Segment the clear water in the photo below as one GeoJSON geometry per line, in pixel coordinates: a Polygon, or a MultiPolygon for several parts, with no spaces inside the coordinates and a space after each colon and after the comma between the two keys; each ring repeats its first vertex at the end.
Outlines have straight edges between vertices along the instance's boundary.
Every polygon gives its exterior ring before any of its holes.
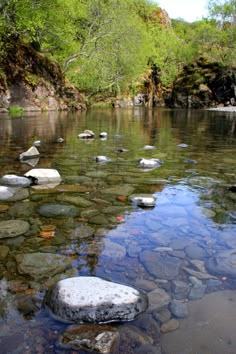
{"type": "MultiPolygon", "coordinates": [[[[126,110],[91,110],[81,113],[47,113],[40,115],[28,114],[14,119],[4,114],[0,118],[0,175],[11,174],[23,175],[33,167],[19,161],[19,154],[27,150],[35,140],[41,140],[40,158],[36,167],[56,168],[62,176],[61,186],[51,190],[30,189],[29,199],[16,202],[0,202],[0,220],[19,219],[28,221],[31,225],[30,234],[24,238],[17,238],[13,241],[1,240],[0,245],[7,245],[9,249],[8,257],[0,260],[1,291],[0,300],[0,353],[72,353],[77,351],[61,349],[58,345],[58,338],[66,326],[58,321],[53,320],[42,304],[44,294],[50,284],[47,278],[39,282],[18,274],[14,258],[16,254],[41,251],[68,255],[72,261],[72,275],[94,275],[125,284],[138,287],[149,293],[156,286],[163,289],[174,299],[173,280],[189,282],[188,275],[182,267],[190,267],[193,259],[204,261],[217,252],[234,247],[226,241],[236,235],[235,193],[229,192],[229,187],[235,184],[236,166],[236,113],[205,111],[169,110],[165,109],[147,110],[139,108],[126,110]],[[152,251],[159,247],[167,247],[173,250],[160,252],[164,263],[166,256],[181,259],[181,270],[174,279],[157,278],[143,264],[141,255],[145,251],[152,251]],[[79,196],[92,203],[87,207],[79,206],[79,216],[61,219],[41,217],[37,208],[44,203],[70,203],[68,198],[79,196]],[[131,204],[128,194],[144,194],[154,195],[157,203],[153,209],[143,209],[131,204]],[[137,162],[140,158],[159,158],[162,162],[161,166],[153,170],[144,171],[138,167],[137,162]],[[72,237],[73,231],[80,225],[90,225],[94,230],[93,236],[80,239],[72,237]],[[53,225],[56,229],[54,238],[44,239],[40,235],[42,225],[53,225]],[[94,130],[95,138],[88,141],[78,139],[77,135],[86,129],[94,130]],[[99,164],[92,157],[103,155],[111,159],[109,163],[99,164]],[[106,140],[99,139],[99,133],[104,131],[109,134],[106,140]],[[185,250],[190,246],[194,246],[194,254],[185,250]],[[145,145],[155,146],[153,150],[144,150],[145,145]],[[205,252],[203,256],[196,253],[199,248],[205,252]],[[56,143],[58,137],[65,139],[63,143],[56,143]],[[111,187],[115,188],[111,194],[107,192],[111,187]],[[121,153],[121,149],[129,150],[121,153]]],[[[152,332],[153,321],[160,327],[156,313],[149,311],[144,318],[129,324],[151,338],[154,346],[162,346],[162,335],[152,332]]],[[[116,353],[135,353],[138,346],[136,338],[123,335],[121,344],[116,353]]],[[[207,281],[202,281],[206,286],[206,293],[228,289],[235,289],[235,280],[219,278],[219,284],[211,287],[207,281]]],[[[120,329],[128,324],[113,324],[120,329]]],[[[203,350],[200,354],[210,354],[203,350]]]]}

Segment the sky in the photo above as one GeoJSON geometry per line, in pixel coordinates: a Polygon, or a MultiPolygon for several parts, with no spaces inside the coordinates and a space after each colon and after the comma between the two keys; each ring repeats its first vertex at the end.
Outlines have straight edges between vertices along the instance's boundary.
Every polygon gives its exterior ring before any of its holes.
{"type": "Polygon", "coordinates": [[[161,8],[166,10],[170,18],[181,18],[189,22],[191,22],[202,19],[202,17],[206,17],[207,15],[207,0],[156,0],[157,3],[161,8]]]}

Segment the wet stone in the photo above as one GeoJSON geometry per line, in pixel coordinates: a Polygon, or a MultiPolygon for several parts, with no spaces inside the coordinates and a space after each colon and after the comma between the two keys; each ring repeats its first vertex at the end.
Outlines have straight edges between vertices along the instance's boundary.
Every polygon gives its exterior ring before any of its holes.
{"type": "Polygon", "coordinates": [[[29,230],[30,226],[28,222],[21,220],[7,220],[5,221],[1,221],[0,224],[0,239],[11,238],[13,238],[24,234],[29,230]]]}
{"type": "Polygon", "coordinates": [[[59,255],[55,254],[45,253],[30,253],[26,254],[20,254],[15,256],[17,264],[17,269],[19,273],[24,275],[28,275],[35,279],[39,279],[47,277],[51,277],[57,274],[62,272],[70,266],[72,261],[69,257],[59,255]]]}
{"type": "Polygon", "coordinates": [[[158,278],[163,279],[172,280],[176,278],[179,272],[180,264],[181,266],[181,261],[177,258],[166,255],[162,255],[156,252],[146,251],[145,251],[140,254],[140,259],[143,264],[150,274],[153,275],[158,278]]]}
{"type": "Polygon", "coordinates": [[[189,258],[190,257],[192,259],[199,259],[201,260],[206,258],[207,257],[207,253],[203,248],[198,246],[199,245],[190,245],[186,247],[185,248],[185,252],[189,258]]]}
{"type": "Polygon", "coordinates": [[[236,277],[236,249],[231,249],[233,250],[222,251],[224,252],[219,253],[212,257],[208,259],[206,263],[206,267],[210,273],[232,277],[236,277]]]}
{"type": "Polygon", "coordinates": [[[125,257],[126,253],[126,248],[122,246],[117,243],[113,242],[109,240],[105,240],[105,248],[102,253],[102,256],[105,256],[114,259],[122,259],[125,257]]]}
{"type": "Polygon", "coordinates": [[[95,230],[91,227],[87,225],[83,225],[81,224],[80,226],[76,227],[76,229],[72,231],[68,238],[74,240],[78,239],[82,239],[87,238],[93,236],[95,230]]]}
{"type": "Polygon", "coordinates": [[[13,186],[26,187],[30,186],[31,182],[30,179],[27,178],[22,176],[12,175],[5,175],[0,179],[0,183],[4,185],[13,186]]]}
{"type": "Polygon", "coordinates": [[[56,318],[66,321],[81,323],[104,323],[116,321],[127,321],[132,320],[139,314],[147,309],[147,296],[134,288],[119,284],[107,281],[97,277],[75,277],[65,279],[57,283],[47,294],[45,299],[46,303],[56,318]]]}
{"type": "Polygon", "coordinates": [[[42,204],[38,209],[38,213],[42,216],[50,218],[51,217],[61,218],[68,217],[74,217],[78,215],[79,213],[77,208],[76,207],[63,204],[42,204]]]}
{"type": "Polygon", "coordinates": [[[174,280],[172,283],[172,288],[174,295],[175,298],[178,299],[182,299],[186,298],[188,294],[190,289],[188,283],[187,283],[183,281],[178,280],[174,280]]]}
{"type": "Polygon", "coordinates": [[[75,205],[79,207],[85,208],[90,207],[94,204],[93,203],[86,199],[79,196],[72,196],[62,195],[57,197],[57,200],[64,203],[69,203],[75,205]]]}
{"type": "Polygon", "coordinates": [[[159,288],[157,288],[148,293],[148,297],[149,303],[148,312],[158,311],[159,310],[166,305],[168,305],[171,299],[169,294],[163,289],[159,288]]]}
{"type": "Polygon", "coordinates": [[[79,326],[74,325],[68,327],[59,340],[59,346],[67,349],[96,351],[98,353],[110,353],[114,351],[118,347],[120,336],[118,332],[114,327],[110,326],[83,325],[79,326]]]}
{"type": "Polygon", "coordinates": [[[186,303],[177,300],[173,300],[170,304],[170,310],[173,315],[178,318],[184,318],[188,316],[188,308],[186,303]]]}
{"type": "Polygon", "coordinates": [[[8,247],[4,245],[0,245],[0,260],[2,260],[6,258],[9,252],[9,247],[8,247]]]}
{"type": "Polygon", "coordinates": [[[166,333],[174,331],[179,328],[179,321],[175,319],[172,319],[168,321],[161,326],[161,331],[162,333],[166,333]]]}
{"type": "Polygon", "coordinates": [[[9,201],[16,201],[23,200],[29,197],[29,193],[28,189],[22,188],[16,188],[5,186],[0,186],[0,200],[9,201]]]}

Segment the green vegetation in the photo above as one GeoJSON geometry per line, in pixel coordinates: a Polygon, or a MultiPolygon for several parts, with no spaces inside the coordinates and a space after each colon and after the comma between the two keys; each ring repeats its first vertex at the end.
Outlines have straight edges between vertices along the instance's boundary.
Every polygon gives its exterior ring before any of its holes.
{"type": "Polygon", "coordinates": [[[24,109],[22,107],[18,106],[11,106],[9,109],[9,114],[13,117],[17,117],[21,116],[24,112],[24,109]]]}
{"type": "MultiPolygon", "coordinates": [[[[32,0],[0,0],[0,56],[4,54],[9,42],[19,38],[30,43],[32,47],[49,58],[56,60],[61,66],[67,78],[76,85],[89,97],[95,94],[118,95],[133,91],[143,78],[149,74],[154,63],[162,72],[162,82],[167,85],[172,83],[177,74],[184,66],[200,56],[208,57],[210,61],[216,61],[225,65],[235,65],[236,51],[236,0],[208,0],[209,17],[193,23],[188,23],[181,20],[163,21],[163,15],[154,1],[148,0],[45,0],[38,1],[32,0]]],[[[36,80],[33,76],[28,78],[34,84],[36,80]]]]}

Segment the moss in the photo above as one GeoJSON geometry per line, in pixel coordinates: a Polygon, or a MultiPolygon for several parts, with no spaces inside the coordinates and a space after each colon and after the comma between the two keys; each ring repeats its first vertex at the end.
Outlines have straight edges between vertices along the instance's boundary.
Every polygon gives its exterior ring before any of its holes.
{"type": "Polygon", "coordinates": [[[19,106],[12,106],[10,107],[9,108],[9,114],[13,117],[17,117],[21,116],[24,112],[24,108],[19,106]]]}

